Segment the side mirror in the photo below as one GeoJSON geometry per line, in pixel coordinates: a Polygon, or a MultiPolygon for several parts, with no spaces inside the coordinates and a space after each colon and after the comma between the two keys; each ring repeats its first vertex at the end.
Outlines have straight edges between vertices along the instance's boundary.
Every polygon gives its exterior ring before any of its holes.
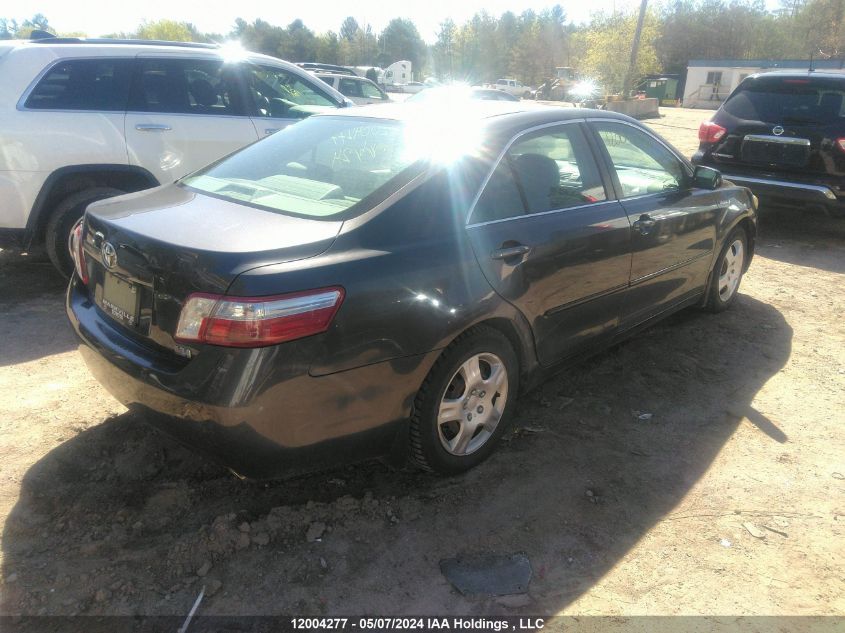
{"type": "Polygon", "coordinates": [[[699,165],[695,167],[692,182],[692,187],[713,190],[720,188],[722,184],[722,176],[720,171],[709,167],[699,165]]]}

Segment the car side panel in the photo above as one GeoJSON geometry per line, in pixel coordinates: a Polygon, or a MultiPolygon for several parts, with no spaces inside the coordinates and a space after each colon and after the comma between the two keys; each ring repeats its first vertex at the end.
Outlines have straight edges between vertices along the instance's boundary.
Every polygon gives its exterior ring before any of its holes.
{"type": "Polygon", "coordinates": [[[633,325],[661,312],[675,303],[704,290],[716,245],[716,225],[728,202],[720,191],[692,190],[668,195],[650,196],[632,200],[624,200],[623,204],[632,222],[646,215],[655,223],[651,229],[633,232],[633,254],[630,287],[627,298],[623,325],[633,325]]]}
{"type": "Polygon", "coordinates": [[[454,213],[446,173],[442,172],[427,181],[385,211],[352,228],[345,225],[332,247],[321,256],[302,261],[267,265],[247,271],[234,280],[227,292],[232,295],[255,296],[336,285],[344,286],[346,295],[333,326],[322,338],[322,349],[314,355],[310,370],[313,375],[322,375],[444,348],[461,333],[482,320],[500,318],[516,325],[523,341],[526,369],[533,367],[534,350],[530,331],[518,311],[496,294],[478,267],[463,227],[464,214],[454,213]]]}
{"type": "Polygon", "coordinates": [[[165,113],[140,113],[128,112],[126,116],[126,133],[130,164],[147,167],[161,183],[170,183],[258,139],[250,117],[200,115],[165,113]],[[164,126],[156,131],[155,126],[164,126]]]}
{"type": "Polygon", "coordinates": [[[529,321],[537,341],[538,356],[545,366],[582,352],[588,345],[595,345],[613,334],[618,325],[631,267],[630,224],[623,208],[616,200],[548,213],[531,214],[493,223],[469,227],[468,231],[480,266],[502,296],[516,306],[529,321]],[[491,258],[491,252],[516,242],[532,249],[519,262],[491,258]]]}
{"type": "Polygon", "coordinates": [[[4,170],[0,172],[0,228],[16,229],[25,230],[32,205],[47,178],[48,174],[38,171],[4,170]]]}
{"type": "Polygon", "coordinates": [[[2,196],[4,208],[0,216],[0,227],[24,228],[33,203],[44,182],[55,170],[68,165],[91,164],[128,164],[126,144],[123,132],[124,112],[99,113],[80,111],[30,111],[20,110],[11,115],[0,115],[0,192],[9,189],[18,193],[2,196]]]}

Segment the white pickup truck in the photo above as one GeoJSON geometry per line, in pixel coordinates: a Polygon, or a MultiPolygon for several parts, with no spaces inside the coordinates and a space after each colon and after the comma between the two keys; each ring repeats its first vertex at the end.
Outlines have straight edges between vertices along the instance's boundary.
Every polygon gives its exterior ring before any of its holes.
{"type": "Polygon", "coordinates": [[[529,87],[522,84],[518,81],[513,79],[499,79],[491,86],[496,89],[501,90],[517,97],[523,97],[527,98],[531,96],[531,90],[529,87]]]}

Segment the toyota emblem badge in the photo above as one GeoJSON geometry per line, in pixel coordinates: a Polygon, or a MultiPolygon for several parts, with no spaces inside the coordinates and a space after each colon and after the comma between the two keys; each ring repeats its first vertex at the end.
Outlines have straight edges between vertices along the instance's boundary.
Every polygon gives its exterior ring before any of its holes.
{"type": "Polygon", "coordinates": [[[104,242],[101,247],[101,252],[103,263],[108,269],[112,269],[117,263],[117,253],[115,247],[109,242],[104,242]]]}

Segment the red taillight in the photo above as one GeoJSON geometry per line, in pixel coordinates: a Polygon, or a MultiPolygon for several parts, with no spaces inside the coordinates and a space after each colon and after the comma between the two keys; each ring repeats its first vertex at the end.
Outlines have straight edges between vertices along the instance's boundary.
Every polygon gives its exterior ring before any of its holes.
{"type": "Polygon", "coordinates": [[[327,330],[344,298],[344,290],[339,286],[276,296],[249,298],[202,294],[193,294],[189,296],[182,309],[174,338],[180,342],[199,343],[233,347],[259,347],[272,345],[317,334],[327,330]]]}
{"type": "Polygon", "coordinates": [[[83,233],[84,217],[76,223],[70,233],[68,246],[75,270],[82,282],[87,285],[89,281],[87,264],[85,258],[83,244],[83,233]]]}
{"type": "Polygon", "coordinates": [[[726,129],[711,121],[706,121],[701,123],[698,134],[699,140],[705,143],[715,143],[723,138],[727,132],[726,129]]]}
{"type": "Polygon", "coordinates": [[[837,150],[841,152],[845,153],[845,137],[840,137],[835,140],[834,144],[837,150]]]}

